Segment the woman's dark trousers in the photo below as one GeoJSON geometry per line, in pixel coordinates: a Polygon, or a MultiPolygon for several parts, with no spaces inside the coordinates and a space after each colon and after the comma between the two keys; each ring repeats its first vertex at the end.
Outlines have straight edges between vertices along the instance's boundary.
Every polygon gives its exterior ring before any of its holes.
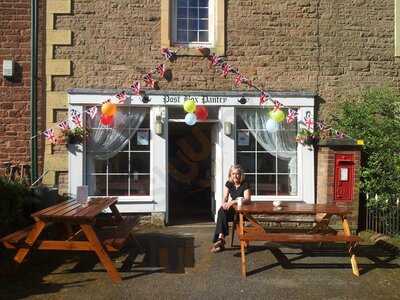
{"type": "Polygon", "coordinates": [[[228,234],[229,236],[229,231],[228,222],[233,221],[234,219],[235,211],[233,207],[230,207],[229,210],[225,210],[221,207],[218,212],[217,221],[213,240],[214,244],[218,239],[220,234],[222,233],[225,238],[228,234]]]}

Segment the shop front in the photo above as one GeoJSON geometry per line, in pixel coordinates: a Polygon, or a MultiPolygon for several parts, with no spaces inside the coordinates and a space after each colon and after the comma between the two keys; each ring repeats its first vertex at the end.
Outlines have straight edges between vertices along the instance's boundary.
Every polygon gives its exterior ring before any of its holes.
{"type": "MultiPolygon", "coordinates": [[[[150,213],[164,219],[167,224],[183,222],[211,221],[215,219],[216,208],[220,206],[229,167],[233,164],[241,164],[252,189],[252,201],[266,201],[271,200],[315,202],[314,161],[314,150],[297,143],[296,138],[298,131],[305,127],[304,120],[314,116],[314,95],[306,92],[281,92],[271,93],[272,98],[297,112],[297,118],[291,123],[283,122],[276,128],[270,128],[268,112],[272,107],[259,105],[259,94],[250,92],[172,91],[148,91],[145,96],[129,96],[126,102],[118,106],[117,113],[111,125],[100,125],[99,116],[92,118],[84,117],[84,124],[89,130],[89,135],[83,145],[69,146],[69,192],[74,196],[77,186],[88,185],[91,196],[119,196],[119,211],[129,213],[150,213]],[[208,117],[191,126],[187,125],[183,104],[186,99],[193,99],[197,104],[207,108],[208,117]]],[[[90,107],[99,106],[117,93],[113,90],[71,89],[69,93],[69,109],[83,113],[90,107]]]]}

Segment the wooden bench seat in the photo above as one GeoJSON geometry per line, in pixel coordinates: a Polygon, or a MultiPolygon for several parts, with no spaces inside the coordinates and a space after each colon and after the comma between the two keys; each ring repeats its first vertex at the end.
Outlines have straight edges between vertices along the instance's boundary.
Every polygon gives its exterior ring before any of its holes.
{"type": "Polygon", "coordinates": [[[98,233],[99,237],[102,241],[107,250],[111,252],[115,251],[119,251],[125,244],[131,233],[133,229],[137,224],[137,218],[125,218],[122,223],[117,226],[118,227],[107,229],[109,228],[102,228],[98,233]]]}
{"type": "Polygon", "coordinates": [[[2,243],[6,248],[11,249],[16,249],[17,244],[18,244],[24,241],[29,233],[32,229],[34,225],[31,225],[8,235],[0,239],[0,243],[2,243]]]}
{"type": "Polygon", "coordinates": [[[270,233],[264,234],[258,233],[247,233],[244,235],[239,235],[239,240],[248,242],[253,241],[267,241],[271,242],[304,243],[309,243],[332,242],[358,242],[361,240],[358,236],[352,235],[348,236],[340,235],[334,235],[312,234],[296,234],[274,233],[270,233]]]}
{"type": "MultiPolygon", "coordinates": [[[[99,239],[106,249],[106,250],[110,252],[114,252],[118,251],[125,245],[127,240],[129,237],[132,230],[137,224],[137,218],[125,217],[122,222],[116,226],[102,226],[95,229],[96,234],[99,239]]],[[[86,240],[85,234],[81,231],[72,238],[71,237],[70,241],[82,241],[86,240]]]]}

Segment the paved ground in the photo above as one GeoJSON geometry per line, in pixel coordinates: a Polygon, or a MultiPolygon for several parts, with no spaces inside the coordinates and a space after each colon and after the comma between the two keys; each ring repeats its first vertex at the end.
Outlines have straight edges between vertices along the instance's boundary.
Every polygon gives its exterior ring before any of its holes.
{"type": "Polygon", "coordinates": [[[139,251],[135,245],[113,258],[118,267],[122,268],[123,283],[113,284],[93,254],[85,253],[45,252],[41,251],[32,253],[28,260],[17,269],[10,262],[13,253],[0,248],[0,299],[20,299],[24,298],[37,299],[400,299],[400,258],[393,256],[391,252],[372,245],[363,245],[360,249],[359,265],[363,269],[361,278],[357,278],[352,275],[348,257],[342,246],[303,249],[299,246],[283,246],[279,248],[272,244],[260,244],[252,247],[248,256],[249,275],[246,280],[240,278],[240,258],[238,249],[234,248],[218,254],[209,253],[210,241],[213,228],[209,226],[195,227],[169,227],[162,229],[143,228],[137,235],[143,250],[139,251]]]}

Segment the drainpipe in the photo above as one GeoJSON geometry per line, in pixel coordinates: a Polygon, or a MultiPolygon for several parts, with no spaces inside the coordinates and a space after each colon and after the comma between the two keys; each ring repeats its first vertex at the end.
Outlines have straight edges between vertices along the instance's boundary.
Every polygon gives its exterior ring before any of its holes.
{"type": "Polygon", "coordinates": [[[36,182],[38,174],[37,151],[37,138],[38,133],[37,128],[37,78],[38,42],[38,35],[37,31],[38,27],[38,13],[37,0],[31,0],[31,55],[30,78],[30,91],[31,89],[30,98],[31,124],[31,147],[30,151],[31,157],[31,182],[36,182]]]}

